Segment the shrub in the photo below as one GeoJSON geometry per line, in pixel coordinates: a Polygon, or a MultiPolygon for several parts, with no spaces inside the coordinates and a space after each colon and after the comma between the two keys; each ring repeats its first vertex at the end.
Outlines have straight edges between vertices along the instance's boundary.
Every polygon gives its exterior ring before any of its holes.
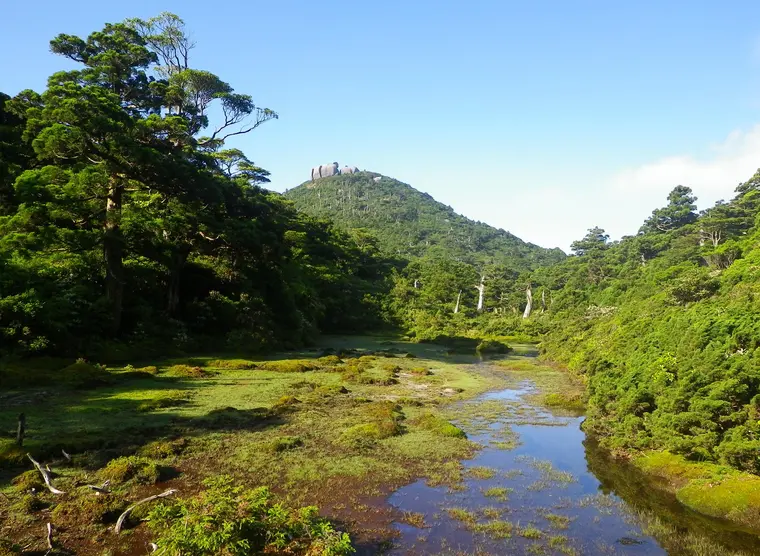
{"type": "Polygon", "coordinates": [[[564,409],[580,411],[585,409],[585,405],[583,399],[583,395],[580,393],[552,393],[544,395],[543,399],[543,404],[548,407],[562,408],[564,409]]]}
{"type": "Polygon", "coordinates": [[[506,354],[512,351],[512,348],[508,345],[499,341],[491,339],[484,339],[476,346],[476,352],[482,354],[506,354]]]}
{"type": "Polygon", "coordinates": [[[138,483],[145,484],[153,484],[159,481],[162,476],[162,469],[154,462],[144,457],[135,456],[117,458],[109,462],[106,467],[99,472],[100,476],[105,480],[110,480],[112,484],[117,485],[133,480],[138,483]]]}
{"type": "Polygon", "coordinates": [[[156,556],[167,556],[181,554],[188,556],[209,556],[221,554],[236,556],[266,553],[343,556],[354,552],[348,535],[334,529],[329,522],[319,517],[317,507],[308,507],[294,510],[274,501],[270,491],[264,487],[248,490],[233,485],[231,478],[224,476],[204,481],[207,489],[192,498],[159,505],[149,513],[149,525],[158,535],[156,556]]]}
{"type": "Polygon", "coordinates": [[[317,361],[320,365],[327,366],[332,366],[337,365],[342,363],[342,360],[336,355],[327,355],[319,358],[317,361]]]}

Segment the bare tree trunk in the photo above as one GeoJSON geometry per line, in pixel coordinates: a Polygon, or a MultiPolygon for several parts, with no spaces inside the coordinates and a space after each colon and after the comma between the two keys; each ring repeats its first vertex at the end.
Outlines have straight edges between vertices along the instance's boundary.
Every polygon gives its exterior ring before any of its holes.
{"type": "Polygon", "coordinates": [[[483,311],[484,298],[485,286],[484,280],[485,282],[485,276],[481,275],[480,285],[475,286],[479,293],[477,308],[478,313],[483,311]]]}
{"type": "Polygon", "coordinates": [[[414,282],[414,289],[417,289],[418,287],[419,282],[418,279],[415,279],[414,282]]]}
{"type": "Polygon", "coordinates": [[[532,292],[531,287],[529,284],[526,290],[526,299],[527,301],[525,310],[523,314],[523,320],[529,317],[531,313],[532,309],[532,292]]]}
{"type": "Polygon", "coordinates": [[[460,289],[458,294],[456,304],[454,310],[454,314],[458,314],[460,307],[460,305],[462,290],[460,289]]]}
{"type": "Polygon", "coordinates": [[[123,264],[123,240],[120,225],[123,197],[123,185],[112,182],[108,192],[104,232],[104,255],[106,270],[106,295],[111,307],[112,327],[111,333],[117,334],[120,328],[123,302],[124,279],[123,264]]]}
{"type": "Polygon", "coordinates": [[[542,290],[541,301],[541,313],[543,314],[546,310],[547,306],[546,305],[545,295],[546,291],[545,289],[542,290]]]}
{"type": "Polygon", "coordinates": [[[22,447],[24,439],[26,427],[26,418],[24,413],[20,413],[18,417],[18,425],[17,429],[16,442],[19,447],[22,447]]]}
{"type": "Polygon", "coordinates": [[[167,306],[169,314],[173,316],[175,315],[179,306],[180,296],[179,288],[182,271],[189,255],[190,249],[188,246],[183,246],[175,256],[169,282],[168,295],[168,302],[167,306]]]}

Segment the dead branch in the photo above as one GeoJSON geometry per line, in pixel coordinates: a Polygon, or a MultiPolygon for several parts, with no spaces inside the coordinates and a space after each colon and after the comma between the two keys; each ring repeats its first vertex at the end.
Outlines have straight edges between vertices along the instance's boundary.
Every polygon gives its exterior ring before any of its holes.
{"type": "Polygon", "coordinates": [[[67,453],[67,452],[62,449],[61,451],[63,456],[67,459],[66,460],[70,462],[72,458],[71,459],[71,455],[67,453]]]}
{"type": "Polygon", "coordinates": [[[52,551],[54,547],[53,546],[53,542],[52,537],[53,529],[51,523],[48,522],[46,526],[47,532],[46,538],[48,547],[48,552],[52,551]]]}
{"type": "Polygon", "coordinates": [[[162,493],[148,497],[137,502],[128,508],[120,515],[114,528],[115,533],[119,535],[124,522],[132,511],[137,507],[143,504],[162,498],[170,496],[178,491],[175,489],[170,489],[162,493]]]}
{"type": "Polygon", "coordinates": [[[50,473],[41,466],[37,461],[32,458],[30,454],[27,454],[27,456],[41,474],[46,485],[52,494],[64,494],[66,493],[55,488],[52,484],[51,480],[50,473]]]}

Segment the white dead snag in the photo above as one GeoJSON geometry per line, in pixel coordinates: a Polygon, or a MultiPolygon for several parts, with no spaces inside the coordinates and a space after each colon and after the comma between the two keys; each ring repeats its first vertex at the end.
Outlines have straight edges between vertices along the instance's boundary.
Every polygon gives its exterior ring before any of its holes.
{"type": "Polygon", "coordinates": [[[458,314],[460,308],[460,304],[462,292],[462,290],[459,290],[456,303],[454,310],[454,314],[458,314]]]}
{"type": "Polygon", "coordinates": [[[529,284],[526,290],[526,301],[527,301],[525,310],[523,314],[523,320],[529,317],[531,313],[532,309],[532,292],[531,287],[529,284]]]}
{"type": "Polygon", "coordinates": [[[545,289],[542,290],[541,301],[541,313],[543,314],[546,310],[546,301],[545,297],[546,291],[545,289]]]}
{"type": "Polygon", "coordinates": [[[46,485],[52,494],[64,494],[66,493],[55,488],[52,484],[51,480],[50,473],[40,465],[37,461],[32,458],[30,454],[27,454],[27,456],[41,474],[46,485]]]}
{"type": "Polygon", "coordinates": [[[413,284],[414,289],[418,289],[419,282],[418,279],[415,279],[414,282],[414,286],[413,284]]]}
{"type": "Polygon", "coordinates": [[[175,489],[170,489],[162,493],[148,497],[137,502],[129,507],[120,515],[114,528],[115,533],[119,534],[122,528],[124,522],[133,510],[137,507],[143,504],[162,498],[170,496],[178,491],[175,489]]]}
{"type": "Polygon", "coordinates": [[[67,452],[62,449],[61,451],[63,456],[67,459],[66,460],[70,462],[72,458],[71,459],[71,455],[67,453],[67,452]]]}
{"type": "Polygon", "coordinates": [[[484,298],[485,288],[485,276],[481,275],[480,285],[475,286],[479,293],[477,308],[478,313],[483,311],[484,298]]]}

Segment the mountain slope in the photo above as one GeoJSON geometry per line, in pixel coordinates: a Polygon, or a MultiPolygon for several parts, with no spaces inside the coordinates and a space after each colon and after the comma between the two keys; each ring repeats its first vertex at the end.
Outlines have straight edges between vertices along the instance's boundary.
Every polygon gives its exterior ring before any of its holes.
{"type": "Polygon", "coordinates": [[[437,201],[427,194],[397,180],[370,172],[361,172],[356,174],[341,175],[305,183],[287,192],[285,196],[294,202],[298,209],[313,216],[328,218],[344,229],[365,228],[377,236],[383,250],[394,255],[408,258],[427,255],[439,255],[475,265],[486,264],[503,264],[520,271],[555,263],[564,259],[564,253],[558,249],[547,249],[525,242],[506,231],[469,219],[454,212],[452,208],[437,201]]]}

